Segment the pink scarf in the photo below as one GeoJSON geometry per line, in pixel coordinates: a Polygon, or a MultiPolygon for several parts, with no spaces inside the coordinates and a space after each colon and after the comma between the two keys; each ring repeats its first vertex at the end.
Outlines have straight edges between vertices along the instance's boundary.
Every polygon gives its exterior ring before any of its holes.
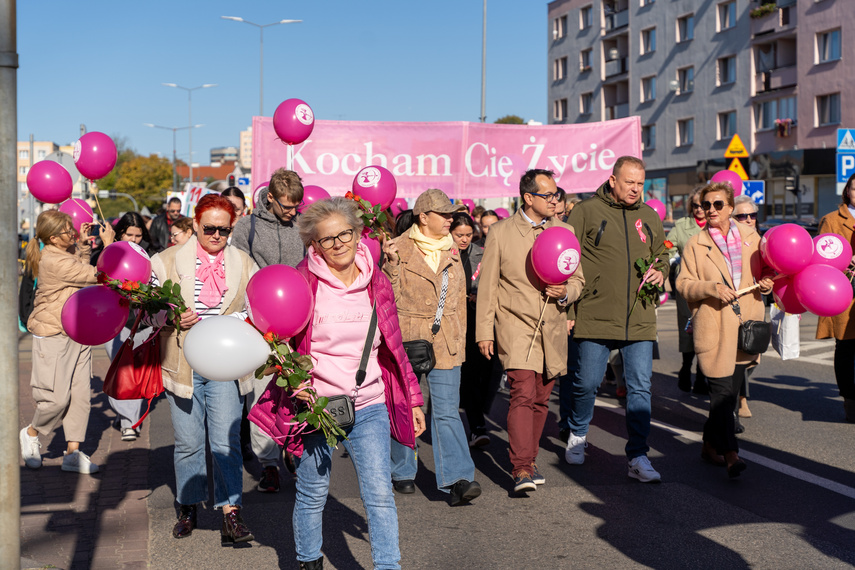
{"type": "Polygon", "coordinates": [[[742,273],[742,247],[740,235],[735,224],[731,223],[730,227],[726,240],[721,231],[717,228],[710,227],[709,231],[713,240],[725,258],[726,265],[731,277],[734,289],[739,289],[742,273]]]}
{"type": "Polygon", "coordinates": [[[198,280],[203,283],[198,300],[208,307],[215,307],[221,303],[224,294],[227,288],[225,286],[225,274],[223,264],[224,254],[225,248],[219,251],[213,261],[210,260],[209,255],[202,247],[201,244],[197,243],[197,258],[201,261],[195,275],[198,280]]]}

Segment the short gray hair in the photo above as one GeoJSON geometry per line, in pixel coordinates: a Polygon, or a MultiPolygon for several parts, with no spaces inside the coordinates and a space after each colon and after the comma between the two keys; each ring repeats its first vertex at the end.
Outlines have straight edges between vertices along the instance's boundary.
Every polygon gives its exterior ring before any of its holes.
{"type": "Polygon", "coordinates": [[[752,205],[754,212],[758,212],[759,209],[756,204],[750,196],[741,195],[734,198],[734,208],[741,204],[747,203],[752,205]]]}
{"type": "Polygon", "coordinates": [[[354,201],[343,197],[333,197],[331,198],[317,201],[311,204],[303,213],[298,216],[297,225],[303,243],[307,248],[317,237],[316,228],[317,224],[332,216],[337,215],[344,219],[345,223],[353,228],[356,235],[361,235],[364,225],[359,213],[359,208],[354,201]]]}

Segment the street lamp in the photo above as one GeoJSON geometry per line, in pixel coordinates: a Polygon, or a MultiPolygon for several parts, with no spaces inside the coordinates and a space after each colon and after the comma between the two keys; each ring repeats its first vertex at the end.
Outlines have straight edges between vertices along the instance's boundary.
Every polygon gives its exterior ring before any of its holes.
{"type": "Polygon", "coordinates": [[[263,116],[263,32],[264,28],[276,25],[295,23],[301,23],[303,20],[292,20],[286,19],[263,25],[248,21],[240,17],[226,16],[221,16],[222,19],[245,23],[259,28],[260,36],[260,108],[259,112],[260,116],[263,116]]]}
{"type": "Polygon", "coordinates": [[[174,83],[161,83],[165,86],[181,89],[187,91],[188,95],[188,127],[187,127],[189,135],[189,178],[191,185],[193,181],[193,173],[192,138],[192,92],[199,89],[215,87],[219,84],[204,84],[200,86],[189,88],[178,85],[174,83]]]}
{"type": "Polygon", "coordinates": [[[480,122],[486,122],[486,46],[487,24],[487,0],[483,0],[482,47],[482,60],[481,83],[481,111],[480,122]]]}
{"type": "MultiPolygon", "coordinates": [[[[176,127],[170,127],[152,124],[150,123],[144,123],[143,125],[148,127],[157,128],[168,130],[171,130],[173,134],[173,192],[177,193],[177,165],[176,142],[176,134],[177,130],[197,128],[204,126],[203,124],[199,124],[190,126],[176,127]]],[[[190,160],[192,165],[192,154],[190,160]]]]}

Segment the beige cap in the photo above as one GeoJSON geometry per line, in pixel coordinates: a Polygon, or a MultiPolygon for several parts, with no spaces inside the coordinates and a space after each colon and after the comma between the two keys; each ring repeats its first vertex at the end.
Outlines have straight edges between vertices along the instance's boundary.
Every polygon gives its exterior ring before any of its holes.
{"type": "Polygon", "coordinates": [[[453,213],[467,210],[467,208],[463,203],[453,204],[445,193],[438,189],[428,189],[419,196],[416,201],[413,210],[413,214],[416,215],[433,211],[438,213],[445,214],[453,213]]]}

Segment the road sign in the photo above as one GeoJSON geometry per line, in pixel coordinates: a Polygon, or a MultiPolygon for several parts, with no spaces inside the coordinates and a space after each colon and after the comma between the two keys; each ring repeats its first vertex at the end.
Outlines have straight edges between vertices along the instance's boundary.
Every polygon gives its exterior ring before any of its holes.
{"type": "Polygon", "coordinates": [[[239,177],[238,180],[238,185],[241,186],[248,186],[250,185],[250,181],[249,177],[239,177]]]}
{"type": "Polygon", "coordinates": [[[855,152],[855,129],[838,129],[837,146],[837,152],[855,152]]]}
{"type": "Polygon", "coordinates": [[[837,130],[837,152],[836,156],[837,172],[837,194],[841,196],[844,187],[849,178],[855,171],[855,129],[848,129],[842,128],[837,130]]]}
{"type": "Polygon", "coordinates": [[[747,180],[743,182],[743,188],[742,193],[747,196],[749,196],[757,205],[764,204],[765,192],[765,181],[761,180],[747,180]]]}
{"type": "Polygon", "coordinates": [[[738,174],[743,181],[748,180],[748,176],[746,172],[739,159],[740,158],[734,158],[730,165],[729,165],[728,169],[738,174]]]}
{"type": "Polygon", "coordinates": [[[839,153],[836,155],[837,161],[837,183],[846,183],[848,179],[855,171],[855,153],[839,153]]]}
{"type": "Polygon", "coordinates": [[[68,171],[74,185],[80,178],[80,174],[76,167],[76,164],[72,155],[61,151],[54,151],[45,157],[46,160],[51,160],[59,163],[68,171]]]}
{"type": "Polygon", "coordinates": [[[724,155],[725,158],[747,158],[750,156],[746,148],[738,134],[735,134],[727,148],[724,155]]]}

